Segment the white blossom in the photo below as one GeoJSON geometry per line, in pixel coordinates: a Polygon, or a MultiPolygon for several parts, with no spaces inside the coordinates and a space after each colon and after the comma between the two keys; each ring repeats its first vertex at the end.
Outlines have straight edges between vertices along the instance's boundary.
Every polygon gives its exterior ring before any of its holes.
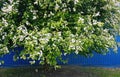
{"type": "Polygon", "coordinates": [[[105,32],[106,32],[110,31],[107,29],[102,30],[105,32]]]}
{"type": "Polygon", "coordinates": [[[29,37],[24,38],[27,40],[28,40],[32,39],[29,37]]]}
{"type": "Polygon", "coordinates": [[[74,49],[76,49],[74,45],[70,45],[69,48],[70,49],[76,50],[74,49]]]}
{"type": "Polygon", "coordinates": [[[37,40],[37,37],[33,36],[31,37],[35,40],[37,40]]]}
{"type": "Polygon", "coordinates": [[[5,36],[3,34],[2,39],[5,39],[5,36]]]}
{"type": "Polygon", "coordinates": [[[77,41],[75,39],[71,39],[71,42],[74,43],[77,41]]]}
{"type": "Polygon", "coordinates": [[[44,15],[44,18],[48,17],[47,16],[46,12],[44,15]]]}
{"type": "Polygon", "coordinates": [[[65,12],[67,9],[64,8],[62,11],[65,12]]]}
{"type": "Polygon", "coordinates": [[[14,35],[13,39],[17,39],[16,35],[15,37],[14,35]]]}
{"type": "Polygon", "coordinates": [[[22,31],[23,34],[28,35],[28,33],[27,28],[23,25],[22,25],[18,27],[18,30],[22,31]]]}
{"type": "Polygon", "coordinates": [[[115,5],[115,6],[119,6],[120,8],[120,2],[116,2],[115,5]]]}
{"type": "Polygon", "coordinates": [[[48,17],[52,16],[50,15],[52,14],[48,14],[48,17]]]}
{"type": "Polygon", "coordinates": [[[73,8],[73,11],[76,11],[76,8],[73,8]]]}
{"type": "Polygon", "coordinates": [[[97,25],[97,20],[93,20],[93,25],[97,25]]]}
{"type": "Polygon", "coordinates": [[[83,23],[84,23],[84,19],[80,17],[79,16],[78,22],[83,23]]]}
{"type": "Polygon", "coordinates": [[[9,1],[12,5],[13,1],[13,0],[9,0],[9,1]]]}
{"type": "Polygon", "coordinates": [[[84,31],[87,31],[87,27],[84,27],[84,31]]]}
{"type": "Polygon", "coordinates": [[[5,38],[7,35],[7,33],[5,32],[3,32],[2,39],[6,39],[5,38]]]}
{"type": "Polygon", "coordinates": [[[64,3],[63,2],[62,7],[67,7],[66,3],[64,3]]]}
{"type": "Polygon", "coordinates": [[[120,10],[117,10],[118,13],[120,13],[120,10]]]}
{"type": "Polygon", "coordinates": [[[6,13],[8,13],[12,11],[13,7],[12,5],[6,5],[8,6],[4,6],[1,10],[6,13]]]}
{"type": "Polygon", "coordinates": [[[26,20],[26,25],[30,25],[31,24],[27,21],[26,20]]]}
{"type": "Polygon", "coordinates": [[[51,37],[53,35],[50,33],[45,34],[46,37],[51,37]]]}
{"type": "Polygon", "coordinates": [[[37,17],[35,16],[33,16],[33,20],[37,19],[37,17]]]}
{"type": "Polygon", "coordinates": [[[75,53],[78,54],[80,52],[77,50],[75,50],[75,53]]]}
{"type": "Polygon", "coordinates": [[[61,32],[58,32],[58,36],[61,36],[61,32]]]}
{"type": "Polygon", "coordinates": [[[4,54],[5,53],[9,53],[9,51],[7,47],[3,47],[4,54]]]}
{"type": "Polygon", "coordinates": [[[58,10],[60,7],[56,2],[55,9],[56,10],[58,10]]]}
{"type": "Polygon", "coordinates": [[[56,46],[53,42],[53,46],[56,47],[56,46]]]}
{"type": "Polygon", "coordinates": [[[74,4],[77,4],[79,1],[80,0],[74,0],[74,4]]]}
{"type": "Polygon", "coordinates": [[[75,35],[74,34],[70,34],[70,37],[75,37],[75,35]]]}
{"type": "Polygon", "coordinates": [[[100,12],[95,13],[93,16],[96,16],[94,17],[99,16],[100,16],[100,12]]]}
{"type": "Polygon", "coordinates": [[[31,61],[30,62],[29,60],[30,64],[35,64],[35,60],[31,61]]]}
{"type": "Polygon", "coordinates": [[[2,22],[6,28],[8,25],[8,23],[6,19],[2,18],[2,22]]]}
{"type": "Polygon", "coordinates": [[[68,53],[63,53],[64,56],[68,55],[66,54],[68,53]]]}
{"type": "Polygon", "coordinates": [[[40,55],[38,56],[42,57],[43,53],[41,49],[40,51],[35,54],[40,55]]]}
{"type": "Polygon", "coordinates": [[[19,37],[19,41],[23,41],[25,37],[26,36],[20,35],[19,37]]]}
{"type": "Polygon", "coordinates": [[[38,4],[38,0],[37,0],[33,3],[35,4],[38,4]]]}
{"type": "Polygon", "coordinates": [[[51,11],[50,10],[50,15],[54,15],[55,14],[51,11]]]}

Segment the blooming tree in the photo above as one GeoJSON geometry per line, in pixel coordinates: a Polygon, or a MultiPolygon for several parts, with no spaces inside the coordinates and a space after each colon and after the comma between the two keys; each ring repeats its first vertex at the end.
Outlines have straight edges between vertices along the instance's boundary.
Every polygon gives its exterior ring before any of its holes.
{"type": "Polygon", "coordinates": [[[114,48],[112,49],[117,50],[117,44],[115,41],[115,36],[120,32],[119,23],[120,17],[119,19],[120,8],[117,4],[117,0],[86,0],[1,0],[0,3],[0,54],[3,55],[7,53],[9,53],[9,49],[12,49],[16,47],[22,47],[24,48],[20,53],[18,58],[23,59],[32,59],[31,64],[35,64],[36,60],[40,60],[40,64],[44,65],[47,64],[51,66],[56,66],[57,64],[56,58],[57,59],[62,61],[62,55],[66,55],[72,53],[78,54],[86,56],[90,56],[91,55],[93,51],[99,53],[105,53],[109,51],[109,48],[114,48]]]}

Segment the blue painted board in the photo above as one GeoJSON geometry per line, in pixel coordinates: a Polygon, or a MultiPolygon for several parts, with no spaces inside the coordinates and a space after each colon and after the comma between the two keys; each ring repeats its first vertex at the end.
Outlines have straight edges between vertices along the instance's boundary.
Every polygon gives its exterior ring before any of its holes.
{"type": "MultiPolygon", "coordinates": [[[[110,67],[120,67],[120,48],[118,48],[118,53],[114,53],[111,49],[110,51],[111,52],[109,52],[105,55],[98,54],[94,52],[94,56],[92,57],[87,58],[83,56],[73,54],[67,55],[63,57],[64,59],[68,58],[68,63],[66,64],[71,65],[75,65],[90,66],[95,66],[110,67]]],[[[11,51],[11,53],[6,55],[3,56],[5,57],[0,58],[0,60],[4,60],[4,64],[2,65],[0,65],[2,67],[11,67],[26,66],[30,66],[29,61],[31,60],[18,60],[14,62],[13,60],[13,56],[15,53],[11,51]]],[[[116,41],[119,42],[120,42],[120,36],[116,36],[116,41]]],[[[21,51],[23,49],[21,48],[17,48],[17,50],[21,51]]],[[[64,64],[62,63],[58,61],[58,64],[64,64]]],[[[38,65],[39,61],[38,62],[34,65],[38,65]]]]}

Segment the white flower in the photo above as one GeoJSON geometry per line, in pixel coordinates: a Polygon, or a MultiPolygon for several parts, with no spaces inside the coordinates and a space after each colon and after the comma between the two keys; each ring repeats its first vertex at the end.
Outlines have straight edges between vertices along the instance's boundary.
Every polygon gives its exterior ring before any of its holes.
{"type": "Polygon", "coordinates": [[[48,17],[47,16],[46,12],[44,15],[44,18],[48,17]]]}
{"type": "Polygon", "coordinates": [[[23,25],[22,25],[18,27],[18,30],[22,31],[23,34],[28,35],[28,33],[27,28],[23,25]]]}
{"type": "Polygon", "coordinates": [[[75,52],[77,55],[79,53],[77,49],[75,52]]]}
{"type": "Polygon", "coordinates": [[[2,8],[1,10],[6,13],[8,13],[12,11],[12,7],[14,7],[12,5],[8,5],[8,6],[2,8]]]}
{"type": "Polygon", "coordinates": [[[3,27],[0,27],[0,33],[3,29],[3,27]]]}
{"type": "Polygon", "coordinates": [[[14,35],[13,39],[17,39],[16,35],[15,37],[14,35]]]}
{"type": "Polygon", "coordinates": [[[98,12],[94,15],[92,16],[100,16],[100,12],[98,12]]]}
{"type": "Polygon", "coordinates": [[[112,35],[108,38],[110,39],[113,39],[114,37],[112,35]]]}
{"type": "Polygon", "coordinates": [[[78,22],[84,23],[84,19],[80,17],[79,16],[78,22]]]}
{"type": "Polygon", "coordinates": [[[120,2],[116,2],[115,4],[116,6],[120,6],[120,2]]]}
{"type": "Polygon", "coordinates": [[[9,51],[7,47],[3,47],[4,54],[5,53],[9,53],[9,51]]]}
{"type": "Polygon", "coordinates": [[[23,25],[22,25],[18,27],[18,30],[22,30],[22,26],[25,26],[23,25]]]}
{"type": "Polygon", "coordinates": [[[76,8],[73,8],[73,11],[76,11],[76,8]]]}
{"type": "Polygon", "coordinates": [[[55,6],[55,10],[58,10],[60,6],[57,4],[55,6]]]}
{"type": "Polygon", "coordinates": [[[33,40],[34,45],[38,45],[38,41],[37,40],[33,40]]]}
{"type": "Polygon", "coordinates": [[[120,13],[120,10],[117,10],[118,13],[120,13]]]}
{"type": "Polygon", "coordinates": [[[54,15],[55,14],[51,11],[50,10],[50,15],[54,15]]]}
{"type": "Polygon", "coordinates": [[[37,37],[33,36],[31,37],[35,40],[37,40],[37,37]]]}
{"type": "Polygon", "coordinates": [[[67,7],[66,3],[64,3],[63,2],[62,7],[67,7]]]}
{"type": "Polygon", "coordinates": [[[87,31],[87,27],[84,27],[84,30],[87,31]]]}
{"type": "Polygon", "coordinates": [[[61,36],[61,32],[58,32],[58,36],[61,36]]]}
{"type": "Polygon", "coordinates": [[[9,1],[12,5],[13,1],[13,0],[9,0],[9,1]]]}
{"type": "Polygon", "coordinates": [[[42,57],[43,53],[40,49],[39,56],[42,57]]]}
{"type": "Polygon", "coordinates": [[[45,33],[46,37],[51,37],[53,35],[51,33],[47,33],[46,35],[45,33]]]}
{"type": "Polygon", "coordinates": [[[77,41],[75,39],[71,39],[71,42],[74,43],[77,41]]]}
{"type": "Polygon", "coordinates": [[[70,37],[75,37],[75,35],[74,34],[70,34],[70,37]]]}
{"type": "Polygon", "coordinates": [[[42,57],[43,53],[41,50],[35,54],[39,55],[39,57],[42,57]]]}
{"type": "Polygon", "coordinates": [[[97,25],[97,20],[93,20],[93,25],[97,25]]]}
{"type": "Polygon", "coordinates": [[[44,38],[47,43],[49,40],[48,38],[44,38]]]}
{"type": "Polygon", "coordinates": [[[24,38],[27,40],[28,40],[32,39],[29,37],[24,38]]]}
{"type": "Polygon", "coordinates": [[[35,60],[31,61],[30,62],[29,60],[30,64],[35,64],[35,60]]]}
{"type": "Polygon", "coordinates": [[[64,12],[68,9],[66,9],[64,7],[63,12],[64,12]]]}
{"type": "Polygon", "coordinates": [[[74,45],[70,45],[69,48],[75,50],[76,49],[74,45]]]}
{"type": "Polygon", "coordinates": [[[68,53],[63,53],[64,56],[68,55],[66,54],[68,53]]]}
{"type": "Polygon", "coordinates": [[[3,34],[2,39],[5,39],[5,36],[3,34]]]}
{"type": "Polygon", "coordinates": [[[33,16],[33,20],[37,19],[37,17],[35,16],[33,16]]]}
{"type": "Polygon", "coordinates": [[[79,1],[80,0],[74,0],[74,4],[77,4],[79,1]]]}
{"type": "Polygon", "coordinates": [[[26,23],[27,25],[31,25],[30,24],[27,20],[26,23]]]}
{"type": "Polygon", "coordinates": [[[8,25],[8,23],[6,19],[2,18],[2,22],[6,28],[8,25]]]}
{"type": "Polygon", "coordinates": [[[26,36],[20,35],[19,37],[19,41],[23,41],[23,40],[25,37],[26,36]]]}
{"type": "Polygon", "coordinates": [[[52,14],[48,14],[48,17],[52,16],[50,15],[52,14]]]}
{"type": "Polygon", "coordinates": [[[38,4],[38,1],[37,0],[33,3],[35,4],[38,4]]]}
{"type": "Polygon", "coordinates": [[[53,44],[54,47],[57,47],[55,46],[57,45],[53,44]]]}
{"type": "Polygon", "coordinates": [[[102,30],[105,32],[106,32],[110,31],[107,29],[102,30]]]}

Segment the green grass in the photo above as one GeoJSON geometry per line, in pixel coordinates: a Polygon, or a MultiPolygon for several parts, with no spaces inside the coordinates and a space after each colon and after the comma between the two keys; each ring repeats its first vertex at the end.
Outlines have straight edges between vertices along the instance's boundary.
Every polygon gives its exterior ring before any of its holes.
{"type": "Polygon", "coordinates": [[[62,66],[62,68],[55,71],[52,70],[47,72],[43,72],[41,68],[39,67],[27,67],[25,68],[26,67],[19,68],[21,67],[17,68],[0,68],[0,77],[120,77],[120,69],[118,68],[108,68],[92,67],[88,67],[72,66],[62,66]]]}
{"type": "MultiPolygon", "coordinates": [[[[91,68],[90,70],[96,75],[100,77],[120,77],[120,69],[119,68],[115,69],[117,68],[91,68]]],[[[86,70],[87,70],[87,69],[86,68],[86,70]]]]}

